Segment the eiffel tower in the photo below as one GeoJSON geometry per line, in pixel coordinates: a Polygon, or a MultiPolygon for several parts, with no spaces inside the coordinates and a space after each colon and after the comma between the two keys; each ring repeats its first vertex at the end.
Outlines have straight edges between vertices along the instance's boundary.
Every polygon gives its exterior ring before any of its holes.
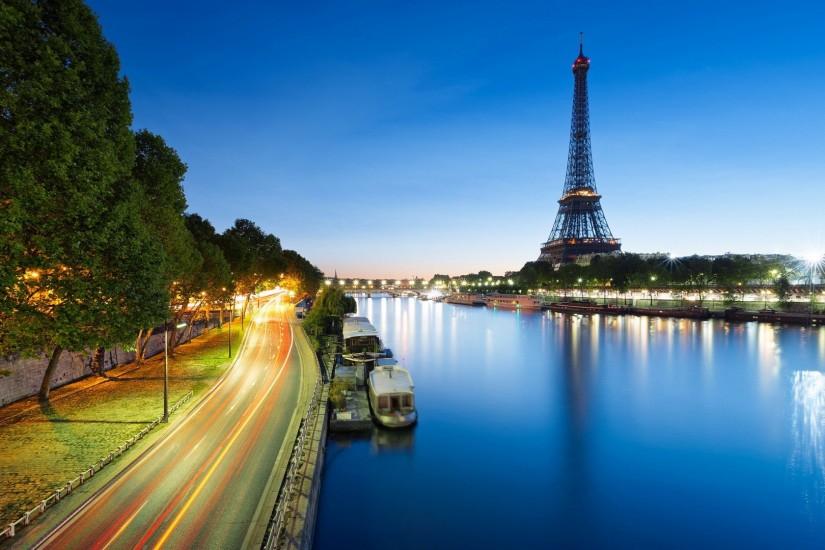
{"type": "Polygon", "coordinates": [[[547,241],[543,244],[538,260],[558,265],[576,262],[588,262],[594,255],[620,252],[621,246],[619,239],[613,237],[602,210],[594,178],[590,138],[588,97],[586,77],[590,66],[590,60],[583,55],[583,46],[580,35],[579,56],[573,61],[574,89],[573,106],[567,169],[562,198],[558,202],[560,206],[552,229],[547,241]]]}

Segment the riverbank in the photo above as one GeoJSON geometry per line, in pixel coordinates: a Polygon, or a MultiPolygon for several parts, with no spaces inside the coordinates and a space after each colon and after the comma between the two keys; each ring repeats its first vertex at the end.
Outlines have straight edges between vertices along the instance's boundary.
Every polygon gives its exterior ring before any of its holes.
{"type": "MultiPolygon", "coordinates": [[[[0,525],[8,525],[49,495],[141,431],[162,413],[163,356],[159,355],[145,361],[143,365],[125,364],[108,371],[106,377],[90,377],[65,385],[53,392],[49,403],[41,404],[34,398],[18,401],[0,409],[0,486],[0,525]]],[[[225,323],[223,328],[215,329],[192,341],[177,348],[169,366],[169,402],[174,403],[191,392],[190,407],[223,375],[231,363],[227,349],[229,325],[225,323]]],[[[231,326],[233,345],[238,346],[244,334],[239,321],[231,326]]],[[[165,425],[161,424],[155,429],[162,431],[165,425]]],[[[129,463],[121,460],[120,467],[129,463]]]]}
{"type": "Polygon", "coordinates": [[[748,322],[753,321],[773,323],[820,326],[825,325],[825,314],[777,311],[772,309],[749,310],[739,307],[731,307],[721,310],[714,310],[696,305],[689,306],[653,307],[626,306],[614,304],[599,304],[589,301],[565,301],[546,304],[543,308],[558,313],[584,314],[629,315],[695,319],[723,319],[736,322],[748,322]]]}

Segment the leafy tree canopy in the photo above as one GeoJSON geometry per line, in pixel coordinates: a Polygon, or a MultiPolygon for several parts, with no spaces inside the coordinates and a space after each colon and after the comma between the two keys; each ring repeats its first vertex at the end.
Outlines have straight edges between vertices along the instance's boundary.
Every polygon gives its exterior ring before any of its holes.
{"type": "Polygon", "coordinates": [[[167,298],[161,283],[161,252],[137,214],[141,194],[131,179],[135,151],[127,82],[119,76],[119,62],[113,47],[104,39],[94,14],[79,0],[39,1],[16,0],[0,4],[0,153],[0,277],[4,285],[0,316],[0,351],[34,354],[51,347],[52,358],[41,389],[41,398],[48,398],[50,376],[62,349],[77,350],[120,342],[143,326],[162,317],[167,298]]]}

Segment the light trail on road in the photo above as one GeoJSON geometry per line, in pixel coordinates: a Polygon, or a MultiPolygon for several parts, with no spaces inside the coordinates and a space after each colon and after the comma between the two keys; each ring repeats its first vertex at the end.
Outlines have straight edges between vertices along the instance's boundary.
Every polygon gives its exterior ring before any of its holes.
{"type": "MultiPolygon", "coordinates": [[[[260,310],[249,327],[245,344],[235,364],[214,390],[184,419],[142,456],[36,544],[40,548],[83,548],[240,547],[247,538],[274,467],[300,400],[302,377],[299,353],[295,349],[294,332],[290,322],[292,307],[273,299],[260,310]]],[[[260,510],[266,521],[272,510],[260,510]]]]}

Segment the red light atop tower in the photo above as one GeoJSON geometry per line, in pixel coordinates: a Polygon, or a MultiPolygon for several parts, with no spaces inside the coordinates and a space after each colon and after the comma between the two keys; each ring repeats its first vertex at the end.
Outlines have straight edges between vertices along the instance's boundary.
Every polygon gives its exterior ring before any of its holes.
{"type": "Polygon", "coordinates": [[[578,57],[574,60],[572,68],[574,72],[579,68],[583,68],[586,70],[589,68],[590,60],[589,58],[583,55],[583,33],[580,33],[580,49],[578,57]]]}

